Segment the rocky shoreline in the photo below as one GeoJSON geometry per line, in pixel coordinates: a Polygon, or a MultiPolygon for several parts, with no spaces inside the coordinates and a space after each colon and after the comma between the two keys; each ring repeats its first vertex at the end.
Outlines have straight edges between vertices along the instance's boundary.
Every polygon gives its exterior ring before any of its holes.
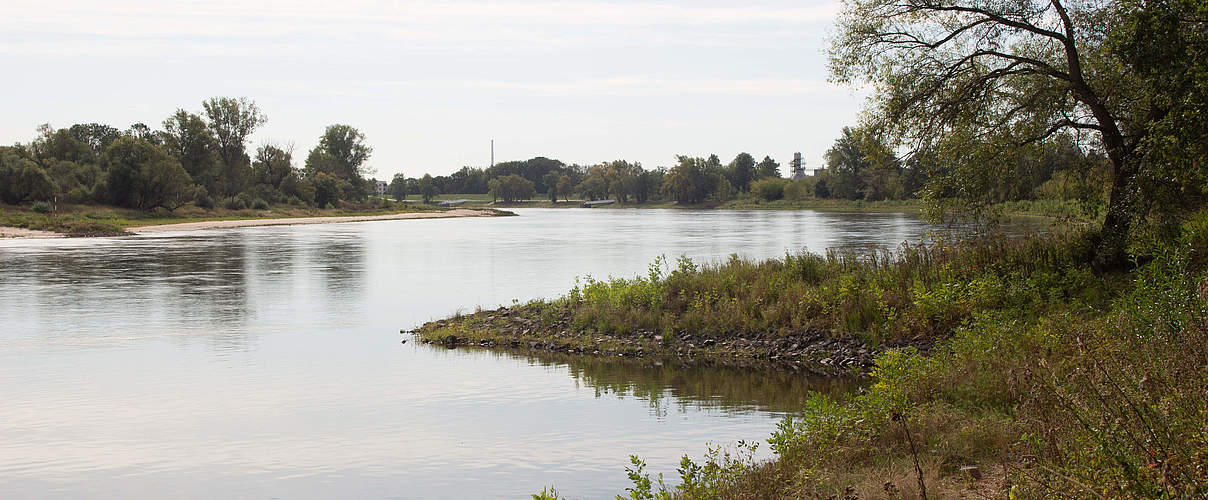
{"type": "Polygon", "coordinates": [[[871,370],[877,355],[891,348],[913,347],[925,353],[933,343],[921,338],[872,346],[857,339],[825,330],[804,330],[787,333],[740,333],[724,338],[710,337],[685,333],[666,335],[650,331],[641,331],[622,336],[573,328],[570,308],[562,307],[558,314],[550,315],[549,308],[541,309],[526,305],[510,308],[504,307],[426,323],[411,332],[422,343],[453,348],[471,346],[498,349],[552,352],[601,357],[658,357],[691,364],[706,363],[734,366],[787,369],[825,376],[859,376],[871,370]]]}

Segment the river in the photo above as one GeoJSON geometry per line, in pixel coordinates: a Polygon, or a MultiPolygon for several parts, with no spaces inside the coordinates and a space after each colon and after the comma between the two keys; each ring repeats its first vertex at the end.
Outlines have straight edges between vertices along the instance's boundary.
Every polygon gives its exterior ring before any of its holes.
{"type": "Polygon", "coordinates": [[[557,356],[526,356],[471,349],[448,350],[407,342],[399,330],[461,311],[563,294],[579,276],[638,275],[655,257],[687,255],[700,262],[725,260],[731,253],[753,258],[777,257],[788,251],[845,246],[893,245],[920,238],[929,227],[911,215],[788,211],[711,211],[595,209],[518,209],[519,217],[392,221],[184,232],[121,238],[0,241],[0,498],[522,498],[551,484],[572,498],[608,498],[629,486],[624,471],[631,453],[645,458],[653,471],[673,474],[681,454],[700,456],[711,442],[762,441],[811,390],[840,391],[843,385],[794,375],[557,356]]]}

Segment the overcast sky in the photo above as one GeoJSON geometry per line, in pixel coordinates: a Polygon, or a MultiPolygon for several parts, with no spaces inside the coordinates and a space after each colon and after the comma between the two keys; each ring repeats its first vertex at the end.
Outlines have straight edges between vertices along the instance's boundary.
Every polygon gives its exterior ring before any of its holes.
{"type": "Polygon", "coordinates": [[[409,176],[450,173],[464,165],[487,166],[490,140],[495,139],[496,161],[545,156],[583,165],[623,158],[649,167],[672,166],[676,154],[704,156],[714,152],[727,162],[742,150],[786,163],[797,150],[815,167],[843,125],[854,124],[863,99],[850,89],[827,83],[825,48],[839,4],[835,1],[679,2],[621,1],[617,2],[289,0],[188,2],[150,1],[5,0],[0,7],[0,143],[28,142],[41,122],[63,127],[78,122],[103,122],[123,129],[139,121],[157,128],[176,107],[200,113],[202,100],[215,96],[245,96],[255,100],[270,120],[254,137],[252,147],[265,142],[294,142],[299,162],[328,124],[345,123],[360,128],[376,151],[369,162],[383,180],[401,171],[409,176]]]}

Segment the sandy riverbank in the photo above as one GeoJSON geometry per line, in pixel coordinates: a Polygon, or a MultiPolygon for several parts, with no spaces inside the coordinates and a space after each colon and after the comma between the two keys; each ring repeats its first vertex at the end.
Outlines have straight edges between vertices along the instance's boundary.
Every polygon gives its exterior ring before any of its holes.
{"type": "MultiPolygon", "coordinates": [[[[474,209],[460,208],[442,212],[415,212],[379,215],[351,216],[325,216],[269,218],[201,221],[133,227],[126,228],[131,234],[151,234],[167,232],[233,228],[261,226],[312,224],[418,219],[475,217],[484,217],[515,214],[491,209],[474,209]]],[[[58,238],[68,236],[62,233],[13,227],[0,226],[0,239],[10,238],[17,239],[58,238]]]]}
{"type": "Polygon", "coordinates": [[[57,238],[64,237],[64,234],[48,231],[34,230],[22,228],[0,226],[0,239],[11,238],[33,239],[38,238],[57,238]]]}
{"type": "Polygon", "coordinates": [[[171,231],[187,231],[211,229],[222,229],[259,226],[314,224],[416,219],[471,217],[480,217],[497,215],[493,210],[455,209],[450,211],[440,212],[420,212],[365,216],[328,216],[261,219],[223,220],[190,222],[171,224],[133,227],[127,229],[136,234],[147,234],[171,231]]]}

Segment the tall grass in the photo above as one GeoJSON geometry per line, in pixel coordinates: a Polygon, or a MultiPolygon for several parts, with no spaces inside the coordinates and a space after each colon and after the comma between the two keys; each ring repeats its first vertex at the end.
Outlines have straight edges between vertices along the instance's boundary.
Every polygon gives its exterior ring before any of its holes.
{"type": "MultiPolygon", "coordinates": [[[[770,463],[740,465],[741,473],[700,492],[669,492],[680,498],[1054,498],[1208,498],[1208,271],[1208,213],[1201,214],[1162,238],[1139,243],[1133,249],[1142,265],[1131,274],[1097,278],[1086,272],[1079,239],[978,243],[974,246],[907,251],[898,262],[817,257],[798,265],[803,281],[836,281],[817,269],[845,269],[853,282],[871,283],[892,275],[881,283],[916,286],[935,294],[955,283],[964,283],[967,295],[986,295],[960,324],[926,356],[910,348],[892,349],[878,358],[871,385],[849,398],[811,397],[800,416],[785,419],[769,441],[778,458],[770,463]],[[968,273],[953,271],[964,266],[991,270],[968,273]]],[[[926,301],[915,300],[914,309],[927,310],[926,301]]]]}
{"type": "Polygon", "coordinates": [[[663,258],[652,263],[646,277],[581,281],[560,303],[572,311],[578,328],[620,335],[649,331],[722,338],[739,334],[784,335],[805,330],[824,330],[833,335],[852,336],[874,343],[915,338],[942,338],[972,317],[975,311],[1025,307],[1044,312],[1055,299],[1081,301],[1092,307],[1105,307],[1107,285],[1085,268],[1092,247],[1085,233],[1043,238],[984,237],[962,242],[935,242],[924,245],[904,245],[894,250],[831,250],[824,254],[798,253],[757,263],[733,257],[718,265],[700,265],[683,256],[672,266],[663,258]]]}

